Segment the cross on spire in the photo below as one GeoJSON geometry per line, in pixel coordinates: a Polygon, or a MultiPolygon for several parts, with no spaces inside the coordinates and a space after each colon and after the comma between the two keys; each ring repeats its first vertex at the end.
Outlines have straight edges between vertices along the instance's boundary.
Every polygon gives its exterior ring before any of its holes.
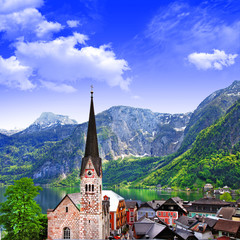
{"type": "Polygon", "coordinates": [[[91,87],[91,97],[93,97],[93,85],[89,86],[91,87]]]}

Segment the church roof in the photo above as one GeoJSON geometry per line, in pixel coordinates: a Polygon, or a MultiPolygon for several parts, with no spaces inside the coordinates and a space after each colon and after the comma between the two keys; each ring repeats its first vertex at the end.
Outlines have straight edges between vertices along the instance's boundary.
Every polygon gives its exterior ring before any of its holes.
{"type": "Polygon", "coordinates": [[[67,194],[67,195],[75,205],[79,208],[81,197],[80,193],[70,193],[72,194],[67,194]]]}
{"type": "Polygon", "coordinates": [[[94,111],[93,96],[93,92],[91,92],[91,97],[90,110],[88,126],[87,138],[86,142],[85,153],[84,157],[82,160],[80,176],[81,176],[84,174],[84,170],[90,158],[93,164],[98,176],[100,176],[101,172],[102,162],[100,157],[99,156],[98,146],[97,135],[95,117],[94,111]]]}

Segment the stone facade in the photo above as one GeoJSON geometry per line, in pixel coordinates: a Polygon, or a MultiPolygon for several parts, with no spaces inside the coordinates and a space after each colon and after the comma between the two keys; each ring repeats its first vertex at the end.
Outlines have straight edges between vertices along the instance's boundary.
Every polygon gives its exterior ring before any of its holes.
{"type": "Polygon", "coordinates": [[[80,187],[81,195],[81,200],[80,204],[81,206],[80,211],[83,221],[84,228],[81,232],[81,239],[104,239],[102,228],[103,223],[102,222],[102,175],[98,176],[91,160],[89,157],[83,176],[81,176],[81,183],[80,187]]]}
{"type": "Polygon", "coordinates": [[[69,228],[71,230],[70,235],[71,239],[80,239],[80,234],[78,230],[80,227],[81,218],[79,209],[76,206],[72,201],[68,195],[66,195],[57,207],[53,210],[48,210],[47,214],[48,218],[48,238],[49,240],[58,239],[63,239],[64,237],[64,230],[65,228],[69,228]]]}

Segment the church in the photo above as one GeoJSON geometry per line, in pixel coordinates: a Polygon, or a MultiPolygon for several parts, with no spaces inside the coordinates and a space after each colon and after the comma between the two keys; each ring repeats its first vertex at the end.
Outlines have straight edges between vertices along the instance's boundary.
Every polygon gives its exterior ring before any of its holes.
{"type": "Polygon", "coordinates": [[[80,193],[67,194],[55,208],[56,209],[49,209],[47,213],[48,221],[48,240],[73,239],[105,239],[109,237],[110,233],[110,219],[109,208],[110,204],[108,198],[102,196],[102,161],[99,156],[97,136],[93,99],[93,91],[91,91],[91,98],[89,119],[87,137],[86,141],[85,154],[81,164],[80,177],[81,181],[80,186],[80,193]]]}

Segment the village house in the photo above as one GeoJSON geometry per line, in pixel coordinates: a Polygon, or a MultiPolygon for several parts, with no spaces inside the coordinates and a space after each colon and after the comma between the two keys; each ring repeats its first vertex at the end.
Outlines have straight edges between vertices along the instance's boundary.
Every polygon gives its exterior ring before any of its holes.
{"type": "Polygon", "coordinates": [[[181,199],[178,197],[172,197],[174,198],[170,198],[167,200],[160,206],[159,207],[156,212],[157,217],[158,217],[168,224],[168,225],[175,226],[176,222],[176,221],[179,217],[183,215],[187,215],[188,211],[184,208],[182,199],[181,199]]]}
{"type": "Polygon", "coordinates": [[[139,218],[145,217],[143,216],[149,217],[151,218],[156,216],[156,213],[152,206],[149,202],[143,202],[138,209],[137,216],[137,220],[141,219],[139,218]]]}
{"type": "Polygon", "coordinates": [[[102,182],[102,161],[99,156],[96,126],[93,101],[93,92],[91,92],[91,98],[89,119],[86,143],[85,154],[81,164],[80,177],[81,181],[80,186],[80,192],[66,195],[58,205],[52,210],[48,210],[47,214],[48,220],[48,240],[61,239],[107,239],[110,235],[110,227],[109,206],[111,208],[108,198],[103,199],[102,182]]]}
{"type": "Polygon", "coordinates": [[[124,198],[114,192],[110,190],[103,190],[103,199],[107,199],[108,198],[110,202],[110,228],[112,233],[114,234],[118,234],[122,232],[123,228],[126,224],[126,204],[124,198]]]}
{"type": "Polygon", "coordinates": [[[129,200],[127,200],[125,201],[126,205],[126,215],[127,213],[126,220],[128,225],[130,226],[134,225],[132,224],[137,221],[137,215],[138,205],[137,201],[129,200]]]}
{"type": "Polygon", "coordinates": [[[195,215],[207,217],[210,216],[216,216],[218,210],[222,207],[228,207],[233,205],[233,203],[226,202],[215,198],[214,198],[205,197],[198,200],[191,202],[191,205],[187,208],[189,213],[188,216],[190,217],[194,217],[195,215]]]}
{"type": "Polygon", "coordinates": [[[223,219],[219,219],[215,225],[214,228],[215,231],[217,231],[217,235],[216,233],[215,237],[219,237],[224,236],[230,237],[234,239],[240,239],[240,221],[235,221],[223,219]]]}
{"type": "Polygon", "coordinates": [[[214,234],[217,233],[214,229],[214,227],[218,220],[216,219],[201,217],[196,217],[191,218],[187,216],[182,216],[177,220],[176,221],[176,233],[180,234],[181,235],[181,233],[185,233],[185,235],[182,234],[184,236],[188,236],[188,232],[193,234],[194,235],[196,239],[212,239],[214,238],[214,234]]]}
{"type": "Polygon", "coordinates": [[[213,185],[209,183],[208,183],[204,185],[204,191],[206,191],[204,192],[213,191],[213,185]]]}

